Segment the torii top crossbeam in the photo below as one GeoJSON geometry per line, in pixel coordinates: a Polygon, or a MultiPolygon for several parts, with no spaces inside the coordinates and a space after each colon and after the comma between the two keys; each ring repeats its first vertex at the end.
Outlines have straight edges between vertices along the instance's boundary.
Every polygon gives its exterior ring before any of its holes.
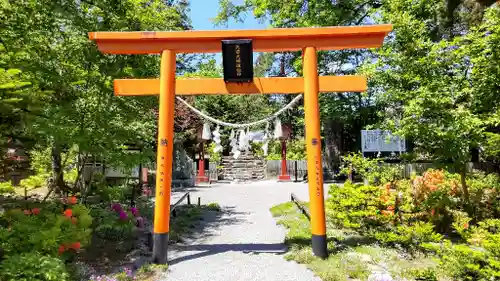
{"type": "Polygon", "coordinates": [[[89,32],[89,38],[97,43],[99,50],[105,53],[116,54],[150,54],[159,53],[167,49],[177,53],[214,53],[221,52],[221,40],[245,38],[253,40],[253,51],[258,52],[298,51],[306,47],[314,47],[318,50],[335,50],[359,48],[372,48],[381,46],[385,36],[392,30],[392,25],[371,25],[369,26],[354,26],[307,28],[281,28],[262,30],[242,30],[236,31],[232,30],[202,31],[177,31],[157,32],[153,31],[141,32],[89,32]]]}

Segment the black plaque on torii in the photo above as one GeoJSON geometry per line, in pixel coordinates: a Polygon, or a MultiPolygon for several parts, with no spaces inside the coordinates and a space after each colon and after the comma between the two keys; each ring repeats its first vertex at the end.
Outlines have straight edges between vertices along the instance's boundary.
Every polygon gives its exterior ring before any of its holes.
{"type": "Polygon", "coordinates": [[[252,82],[254,73],[253,68],[253,47],[251,39],[240,39],[236,40],[222,40],[222,52],[223,66],[224,80],[226,83],[235,82],[252,82]]]}

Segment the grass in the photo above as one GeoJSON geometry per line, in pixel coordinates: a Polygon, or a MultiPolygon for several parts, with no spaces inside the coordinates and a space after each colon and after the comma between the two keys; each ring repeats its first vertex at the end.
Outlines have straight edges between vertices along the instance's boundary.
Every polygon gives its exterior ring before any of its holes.
{"type": "Polygon", "coordinates": [[[158,277],[162,275],[166,272],[168,271],[168,265],[147,264],[143,266],[137,271],[134,281],[153,281],[158,280],[158,277]]]}
{"type": "MultiPolygon", "coordinates": [[[[337,229],[329,224],[327,230],[329,257],[323,260],[313,256],[310,244],[311,239],[310,224],[307,219],[291,201],[272,207],[270,210],[273,216],[277,219],[277,223],[287,228],[288,232],[284,241],[289,247],[289,252],[284,256],[288,260],[292,260],[305,265],[314,272],[324,281],[350,281],[357,280],[366,281],[373,272],[388,272],[394,280],[414,280],[418,276],[425,276],[425,271],[433,271],[437,265],[433,259],[423,254],[413,253],[411,255],[402,249],[386,248],[352,231],[344,229],[337,229]]],[[[420,279],[432,281],[437,279],[420,279]]]]}

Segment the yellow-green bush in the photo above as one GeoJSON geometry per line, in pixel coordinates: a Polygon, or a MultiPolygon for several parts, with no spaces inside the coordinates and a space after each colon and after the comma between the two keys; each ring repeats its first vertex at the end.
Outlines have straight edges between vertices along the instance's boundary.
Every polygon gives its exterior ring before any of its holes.
{"type": "Polygon", "coordinates": [[[41,254],[33,251],[12,256],[9,257],[0,263],[0,280],[5,281],[69,281],[70,277],[67,271],[64,263],[61,259],[41,254]]]}
{"type": "Polygon", "coordinates": [[[0,195],[5,194],[11,194],[15,192],[15,190],[13,186],[10,181],[6,182],[0,182],[0,195]]]}

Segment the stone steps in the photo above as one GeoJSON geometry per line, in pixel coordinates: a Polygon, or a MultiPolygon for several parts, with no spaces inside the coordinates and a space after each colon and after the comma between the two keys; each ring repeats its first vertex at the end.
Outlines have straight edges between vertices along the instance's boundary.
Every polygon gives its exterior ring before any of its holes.
{"type": "Polygon", "coordinates": [[[262,180],[266,178],[266,164],[265,160],[256,157],[250,153],[246,154],[242,154],[238,159],[234,159],[232,156],[226,156],[222,158],[223,171],[223,175],[225,180],[250,181],[262,180]]]}

